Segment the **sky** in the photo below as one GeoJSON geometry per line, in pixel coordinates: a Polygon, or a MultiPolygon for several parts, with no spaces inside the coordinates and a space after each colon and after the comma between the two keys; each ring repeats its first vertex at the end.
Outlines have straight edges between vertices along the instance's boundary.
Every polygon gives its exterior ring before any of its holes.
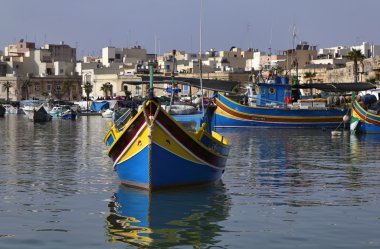
{"type": "Polygon", "coordinates": [[[150,53],[164,53],[175,49],[190,52],[199,52],[201,44],[203,52],[210,49],[221,50],[228,50],[233,46],[245,49],[252,47],[268,53],[270,48],[273,53],[293,47],[292,33],[294,28],[296,36],[295,43],[306,41],[318,48],[346,45],[358,45],[366,41],[380,46],[380,29],[378,13],[380,6],[380,0],[133,0],[67,0],[63,1],[53,0],[2,0],[1,4],[0,27],[0,51],[9,44],[13,44],[23,38],[31,42],[35,42],[38,47],[46,43],[58,44],[62,41],[72,47],[77,48],[77,58],[86,55],[100,55],[101,48],[109,46],[120,47],[142,46],[150,53]],[[200,30],[202,30],[202,39],[200,39],[200,30]]]}

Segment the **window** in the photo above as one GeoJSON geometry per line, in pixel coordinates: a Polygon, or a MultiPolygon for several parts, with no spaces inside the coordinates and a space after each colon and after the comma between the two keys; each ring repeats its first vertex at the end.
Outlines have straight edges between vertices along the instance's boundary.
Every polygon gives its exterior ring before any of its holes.
{"type": "Polygon", "coordinates": [[[47,90],[50,91],[51,91],[52,87],[51,88],[51,84],[47,84],[47,90]]]}
{"type": "Polygon", "coordinates": [[[62,69],[60,69],[60,74],[63,74],[64,70],[62,69]]]}
{"type": "Polygon", "coordinates": [[[40,85],[39,84],[35,84],[34,89],[37,93],[38,92],[40,91],[40,85]]]}
{"type": "Polygon", "coordinates": [[[60,91],[61,90],[61,86],[60,85],[56,85],[56,90],[60,91]]]}

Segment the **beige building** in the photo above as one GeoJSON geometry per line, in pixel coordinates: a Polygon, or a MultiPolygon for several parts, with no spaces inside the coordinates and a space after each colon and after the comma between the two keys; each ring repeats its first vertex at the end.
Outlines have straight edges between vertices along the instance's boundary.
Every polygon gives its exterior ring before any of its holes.
{"type": "MultiPolygon", "coordinates": [[[[13,85],[10,90],[10,96],[11,100],[17,101],[28,98],[45,99],[49,97],[54,99],[67,100],[79,100],[81,97],[81,78],[75,75],[74,71],[76,62],[76,49],[62,43],[58,45],[50,44],[46,44],[37,50],[34,43],[21,40],[16,44],[7,46],[4,54],[1,58],[2,62],[1,67],[1,75],[0,82],[4,82],[9,81],[13,85]]],[[[0,91],[0,99],[3,95],[3,91],[0,91]]]]}
{"type": "MultiPolygon", "coordinates": [[[[301,82],[306,83],[308,80],[303,76],[307,72],[315,72],[316,76],[314,77],[313,82],[330,83],[354,82],[354,64],[351,60],[345,64],[345,67],[338,67],[334,65],[322,65],[312,64],[307,67],[303,69],[299,69],[298,73],[300,77],[301,82]]],[[[380,55],[375,57],[366,59],[358,63],[359,82],[364,82],[368,80],[373,80],[380,81],[380,55]]],[[[291,74],[295,74],[294,69],[291,74]]]]}
{"type": "Polygon", "coordinates": [[[77,76],[68,77],[64,76],[29,77],[7,76],[9,77],[0,77],[0,99],[6,99],[6,90],[2,84],[4,82],[10,82],[12,85],[9,96],[11,101],[19,101],[25,99],[45,99],[50,98],[54,100],[67,100],[69,101],[80,100],[82,96],[81,82],[81,78],[77,76]]]}

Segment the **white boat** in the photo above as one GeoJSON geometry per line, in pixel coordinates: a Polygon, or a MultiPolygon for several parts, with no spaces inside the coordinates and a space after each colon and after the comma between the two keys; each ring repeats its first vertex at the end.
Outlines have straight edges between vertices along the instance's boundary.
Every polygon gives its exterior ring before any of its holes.
{"type": "Polygon", "coordinates": [[[5,113],[6,114],[24,114],[23,110],[17,107],[15,107],[9,104],[5,104],[2,106],[4,106],[6,110],[5,113]]]}
{"type": "Polygon", "coordinates": [[[23,111],[29,117],[33,115],[32,112],[36,109],[40,107],[41,105],[44,106],[45,109],[48,113],[50,110],[50,108],[47,102],[43,100],[23,100],[21,101],[20,102],[20,107],[23,111]]]}
{"type": "Polygon", "coordinates": [[[112,109],[108,109],[102,112],[102,117],[105,118],[112,118],[113,116],[114,111],[112,109]]]}
{"type": "Polygon", "coordinates": [[[164,106],[164,110],[168,112],[169,114],[174,115],[187,115],[194,114],[197,112],[197,108],[195,106],[183,104],[173,104],[175,105],[168,106],[164,106]]]}
{"type": "Polygon", "coordinates": [[[27,112],[25,112],[29,120],[35,122],[46,122],[51,121],[52,116],[50,115],[46,109],[43,104],[37,107],[32,107],[34,108],[30,111],[28,108],[27,112]]]}
{"type": "Polygon", "coordinates": [[[69,109],[64,106],[54,106],[49,112],[50,115],[54,117],[58,117],[63,115],[61,114],[67,110],[69,109]]]}

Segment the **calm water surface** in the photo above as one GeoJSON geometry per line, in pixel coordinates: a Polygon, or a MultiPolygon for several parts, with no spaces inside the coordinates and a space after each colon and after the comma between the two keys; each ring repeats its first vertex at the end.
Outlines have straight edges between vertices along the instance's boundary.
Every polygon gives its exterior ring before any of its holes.
{"type": "Polygon", "coordinates": [[[131,248],[141,247],[164,248],[368,248],[380,248],[380,135],[330,137],[330,132],[321,130],[284,130],[262,129],[240,130],[220,130],[233,144],[223,181],[212,186],[160,191],[152,194],[120,186],[102,140],[108,128],[107,120],[100,117],[81,117],[76,122],[56,120],[46,124],[33,124],[21,115],[10,115],[0,119],[0,248],[36,248],[40,249],[63,248],[131,248]]]}

